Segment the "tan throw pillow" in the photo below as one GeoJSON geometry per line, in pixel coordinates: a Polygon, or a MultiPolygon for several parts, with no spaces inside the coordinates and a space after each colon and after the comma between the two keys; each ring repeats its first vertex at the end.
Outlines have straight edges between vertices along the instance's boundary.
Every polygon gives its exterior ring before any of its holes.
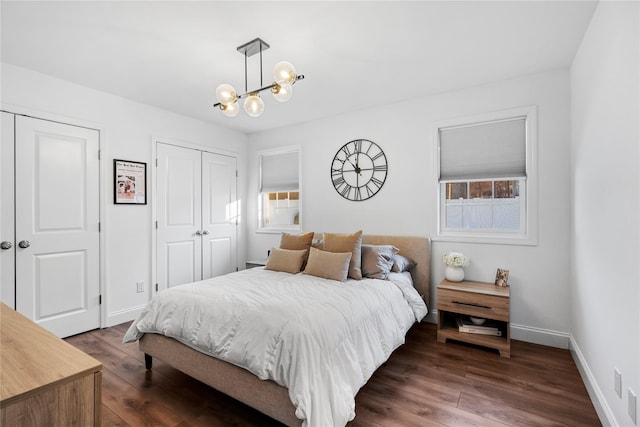
{"type": "Polygon", "coordinates": [[[308,251],[311,246],[314,234],[314,232],[305,233],[296,235],[286,233],[282,233],[281,237],[280,246],[281,249],[298,250],[306,250],[307,252],[303,260],[302,268],[303,270],[308,258],[308,251]]]}
{"type": "Polygon", "coordinates": [[[323,239],[324,245],[324,250],[329,252],[340,253],[351,252],[352,254],[349,269],[349,277],[359,280],[362,280],[361,261],[361,252],[362,230],[352,234],[338,234],[324,233],[323,239]]]}
{"type": "Polygon", "coordinates": [[[273,248],[272,247],[265,269],[270,270],[285,272],[296,274],[301,271],[302,264],[307,252],[306,250],[293,250],[273,248]]]}
{"type": "Polygon", "coordinates": [[[352,255],[350,252],[342,253],[333,253],[320,250],[312,247],[309,256],[306,268],[302,273],[343,282],[347,279],[349,269],[349,265],[352,255]]]}
{"type": "Polygon", "coordinates": [[[393,265],[393,256],[398,254],[399,250],[395,247],[391,245],[375,245],[361,244],[362,258],[362,275],[368,278],[383,279],[387,279],[393,265]]]}

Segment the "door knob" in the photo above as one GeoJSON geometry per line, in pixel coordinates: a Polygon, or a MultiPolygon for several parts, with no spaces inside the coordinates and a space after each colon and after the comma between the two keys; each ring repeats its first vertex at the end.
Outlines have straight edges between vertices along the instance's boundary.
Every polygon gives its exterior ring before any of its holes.
{"type": "Polygon", "coordinates": [[[25,240],[21,241],[18,244],[19,247],[24,249],[29,247],[30,246],[30,242],[25,240]]]}
{"type": "Polygon", "coordinates": [[[204,235],[208,235],[209,233],[209,231],[207,230],[203,230],[201,234],[204,235]]]}
{"type": "Polygon", "coordinates": [[[200,230],[196,230],[195,235],[199,236],[203,234],[202,233],[200,230]]]}
{"type": "Polygon", "coordinates": [[[12,243],[8,241],[4,241],[0,243],[0,248],[3,250],[7,250],[12,248],[12,243]]]}

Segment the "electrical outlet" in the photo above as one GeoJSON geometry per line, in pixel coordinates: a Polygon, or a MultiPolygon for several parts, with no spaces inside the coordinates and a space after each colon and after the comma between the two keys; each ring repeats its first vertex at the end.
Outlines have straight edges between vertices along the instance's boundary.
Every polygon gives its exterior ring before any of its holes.
{"type": "Polygon", "coordinates": [[[620,371],[616,368],[614,368],[614,389],[619,398],[622,398],[622,380],[620,371]]]}
{"type": "Polygon", "coordinates": [[[144,291],[144,282],[142,281],[138,281],[137,283],[136,281],[137,289],[137,293],[143,293],[144,291]]]}
{"type": "Polygon", "coordinates": [[[628,412],[635,425],[636,423],[637,425],[636,412],[637,399],[635,394],[631,388],[628,388],[628,412]]]}

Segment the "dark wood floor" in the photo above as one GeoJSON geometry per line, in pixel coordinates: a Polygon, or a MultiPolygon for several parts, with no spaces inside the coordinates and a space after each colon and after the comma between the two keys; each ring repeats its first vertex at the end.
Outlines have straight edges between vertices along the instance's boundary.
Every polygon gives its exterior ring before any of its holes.
{"type": "MultiPolygon", "coordinates": [[[[394,352],[389,361],[377,371],[356,397],[356,417],[348,427],[405,426],[470,426],[597,426],[601,425],[574,363],[568,351],[516,341],[512,341],[511,359],[503,359],[493,351],[455,343],[437,343],[434,324],[418,324],[409,332],[406,344],[394,352]]],[[[121,339],[129,324],[125,324],[70,337],[67,341],[103,362],[103,426],[282,426],[273,420],[187,376],[159,361],[154,361],[153,371],[145,371],[143,355],[137,350],[137,344],[122,344],[121,339]]]]}

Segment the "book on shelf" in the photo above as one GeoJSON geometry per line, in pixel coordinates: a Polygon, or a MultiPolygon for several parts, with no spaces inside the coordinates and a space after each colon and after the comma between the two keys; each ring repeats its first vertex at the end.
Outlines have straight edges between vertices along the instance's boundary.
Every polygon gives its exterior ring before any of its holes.
{"type": "Polygon", "coordinates": [[[462,317],[458,317],[456,320],[458,327],[459,332],[468,333],[487,335],[496,336],[502,336],[502,330],[493,324],[490,323],[481,325],[477,325],[466,319],[462,317]]]}

